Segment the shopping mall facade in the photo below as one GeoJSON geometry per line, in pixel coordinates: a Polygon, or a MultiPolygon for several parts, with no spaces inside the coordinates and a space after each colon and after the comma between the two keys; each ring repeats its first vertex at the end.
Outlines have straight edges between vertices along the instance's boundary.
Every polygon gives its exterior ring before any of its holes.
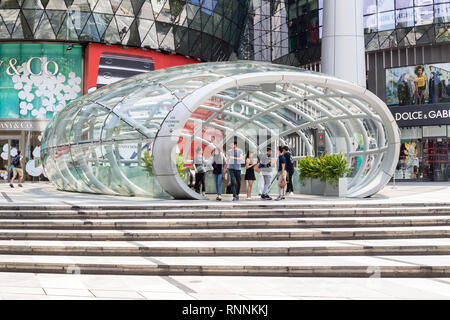
{"type": "MultiPolygon", "coordinates": [[[[264,61],[321,71],[322,1],[300,0],[277,1],[273,0],[74,0],[7,0],[0,3],[0,79],[1,83],[0,118],[1,172],[4,178],[15,150],[24,150],[28,179],[46,179],[39,153],[42,133],[49,120],[68,103],[92,91],[122,79],[144,72],[191,63],[242,60],[264,61]]],[[[389,105],[401,129],[402,153],[395,175],[396,179],[448,181],[450,119],[449,112],[450,30],[450,1],[439,0],[364,0],[364,25],[366,53],[367,87],[389,105]],[[426,77],[416,80],[419,65],[426,77]]],[[[305,154],[306,147],[297,136],[288,141],[297,156],[305,154]]],[[[120,157],[125,158],[134,156],[124,148],[120,157]]],[[[356,142],[363,148],[362,138],[355,137],[356,142]]]]}

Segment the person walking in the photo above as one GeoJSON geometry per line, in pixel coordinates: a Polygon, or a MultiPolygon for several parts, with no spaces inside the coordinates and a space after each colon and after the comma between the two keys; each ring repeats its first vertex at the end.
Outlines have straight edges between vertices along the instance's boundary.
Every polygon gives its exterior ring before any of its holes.
{"type": "Polygon", "coordinates": [[[247,200],[251,200],[252,189],[254,181],[256,180],[254,167],[258,164],[258,163],[256,159],[255,160],[255,155],[253,151],[248,151],[246,156],[245,165],[246,171],[245,175],[245,179],[247,182],[247,200]]]}
{"type": "Polygon", "coordinates": [[[222,187],[223,177],[226,171],[225,162],[226,164],[226,159],[224,155],[219,147],[216,147],[212,156],[210,160],[213,170],[213,177],[217,196],[215,200],[220,201],[222,200],[221,193],[222,195],[222,187]]]}
{"type": "Polygon", "coordinates": [[[293,183],[294,171],[295,173],[294,165],[294,161],[292,155],[289,150],[289,146],[283,146],[283,154],[285,158],[286,162],[286,180],[287,184],[286,191],[289,195],[294,195],[293,183]]]}
{"type": "Polygon", "coordinates": [[[14,181],[16,177],[16,175],[19,175],[19,181],[18,185],[19,187],[23,187],[22,182],[24,174],[23,173],[23,158],[20,150],[18,150],[17,155],[13,158],[12,162],[13,172],[13,176],[10,182],[10,187],[14,189],[14,181]]]}
{"type": "Polygon", "coordinates": [[[271,185],[272,169],[272,151],[270,147],[268,147],[266,153],[261,155],[260,158],[260,170],[262,174],[264,183],[263,192],[262,190],[261,199],[264,200],[272,200],[272,198],[268,195],[270,186],[271,185]]]}
{"type": "Polygon", "coordinates": [[[194,167],[195,175],[195,184],[194,188],[197,193],[201,192],[204,197],[206,189],[205,184],[205,180],[206,170],[204,162],[204,158],[202,154],[202,149],[203,148],[199,147],[196,150],[196,154],[195,154],[193,163],[194,167]]]}
{"type": "Polygon", "coordinates": [[[278,167],[277,178],[279,191],[279,195],[275,200],[275,201],[284,200],[285,198],[286,175],[286,160],[284,154],[284,149],[280,146],[278,150],[278,167]]]}
{"type": "Polygon", "coordinates": [[[231,187],[233,195],[233,201],[238,201],[239,197],[241,182],[241,163],[243,160],[243,151],[237,147],[237,142],[236,140],[230,145],[231,149],[227,151],[227,161],[226,166],[227,166],[231,181],[231,187]]]}

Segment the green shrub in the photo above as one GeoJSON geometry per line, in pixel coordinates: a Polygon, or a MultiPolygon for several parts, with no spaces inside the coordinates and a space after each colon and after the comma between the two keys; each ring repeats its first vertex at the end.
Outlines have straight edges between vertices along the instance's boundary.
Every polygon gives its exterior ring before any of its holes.
{"type": "MultiPolygon", "coordinates": [[[[152,160],[150,153],[147,151],[143,153],[142,161],[143,165],[143,169],[147,172],[149,176],[153,176],[154,174],[154,170],[152,160]]],[[[184,180],[185,178],[185,172],[187,169],[185,166],[186,162],[183,158],[183,155],[177,155],[176,162],[177,170],[180,177],[184,180]]]]}
{"type": "Polygon", "coordinates": [[[348,172],[350,172],[347,161],[341,152],[340,154],[328,154],[323,156],[319,158],[312,158],[308,156],[305,158],[298,160],[299,176],[300,183],[305,186],[305,180],[310,178],[314,179],[318,179],[321,181],[326,181],[336,186],[340,178],[344,177],[348,172]]]}
{"type": "Polygon", "coordinates": [[[147,151],[143,153],[142,161],[143,163],[143,169],[147,172],[149,176],[153,176],[154,175],[152,159],[150,153],[147,151]]]}
{"type": "Polygon", "coordinates": [[[318,179],[320,174],[319,163],[318,159],[307,156],[306,158],[300,159],[298,160],[299,176],[300,183],[302,183],[302,185],[305,185],[304,181],[309,178],[318,179]]]}
{"type": "Polygon", "coordinates": [[[324,180],[335,186],[338,184],[339,178],[343,178],[346,174],[350,173],[348,163],[346,159],[342,153],[337,154],[328,154],[322,157],[321,161],[323,176],[324,180]]]}
{"type": "Polygon", "coordinates": [[[176,158],[176,164],[178,173],[182,180],[185,180],[185,172],[187,169],[185,166],[186,162],[183,158],[183,156],[182,154],[178,154],[176,158]]]}

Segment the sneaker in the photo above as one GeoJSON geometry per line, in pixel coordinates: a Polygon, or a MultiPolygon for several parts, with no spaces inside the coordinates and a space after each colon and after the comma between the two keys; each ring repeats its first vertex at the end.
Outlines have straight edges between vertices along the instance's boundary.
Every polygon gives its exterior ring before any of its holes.
{"type": "Polygon", "coordinates": [[[248,200],[249,200],[253,199],[250,197],[245,198],[248,200]]]}
{"type": "Polygon", "coordinates": [[[284,200],[282,198],[278,197],[274,200],[277,201],[284,200]]]}
{"type": "Polygon", "coordinates": [[[232,201],[238,201],[239,199],[235,197],[233,197],[232,201]]]}
{"type": "Polygon", "coordinates": [[[19,187],[23,187],[23,185],[22,184],[18,184],[19,187]]]}
{"type": "Polygon", "coordinates": [[[222,199],[222,198],[219,194],[216,198],[217,201],[221,201],[222,199]]]}
{"type": "Polygon", "coordinates": [[[10,183],[10,187],[13,188],[14,188],[14,187],[12,183],[10,183]]]}
{"type": "Polygon", "coordinates": [[[292,192],[290,192],[289,195],[293,196],[295,194],[292,192]]]}

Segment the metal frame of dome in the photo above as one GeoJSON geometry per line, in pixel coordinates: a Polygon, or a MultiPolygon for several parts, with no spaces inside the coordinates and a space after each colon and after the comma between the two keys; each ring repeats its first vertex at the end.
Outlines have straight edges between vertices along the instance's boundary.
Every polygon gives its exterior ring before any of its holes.
{"type": "Polygon", "coordinates": [[[371,92],[354,84],[325,75],[274,64],[242,61],[243,62],[207,63],[170,68],[140,75],[96,91],[67,106],[50,124],[45,133],[42,154],[49,177],[60,189],[111,194],[144,195],[156,196],[123,172],[129,170],[118,155],[120,147],[126,144],[140,146],[146,142],[151,147],[154,174],[151,178],[167,193],[178,199],[203,199],[203,196],[190,189],[178,174],[176,156],[179,151],[180,138],[187,147],[195,142],[214,147],[221,145],[236,136],[246,141],[253,148],[261,150],[270,144],[281,142],[290,135],[295,134],[303,141],[308,155],[314,154],[310,131],[313,127],[325,130],[328,153],[344,152],[348,160],[360,159],[360,164],[349,178],[348,197],[365,197],[375,194],[389,181],[394,172],[400,150],[400,139],[397,125],[386,105],[371,92]],[[200,135],[204,128],[213,128],[224,133],[225,138],[217,143],[212,143],[200,135]],[[270,138],[257,141],[246,130],[268,129],[270,138]],[[252,110],[252,116],[244,116],[234,110],[233,105],[246,106],[252,110]],[[193,122],[201,124],[190,133],[186,133],[186,125],[193,122]],[[71,158],[64,159],[64,155],[57,157],[60,148],[67,148],[71,158]],[[108,174],[119,182],[110,184],[106,182],[108,174]],[[108,167],[108,173],[98,174],[99,167],[108,167]],[[231,120],[216,122],[219,114],[231,120]],[[199,118],[196,114],[201,111],[206,114],[207,118],[199,118]],[[357,135],[362,140],[355,143],[357,135]],[[211,105],[211,101],[221,102],[211,105]]]}

